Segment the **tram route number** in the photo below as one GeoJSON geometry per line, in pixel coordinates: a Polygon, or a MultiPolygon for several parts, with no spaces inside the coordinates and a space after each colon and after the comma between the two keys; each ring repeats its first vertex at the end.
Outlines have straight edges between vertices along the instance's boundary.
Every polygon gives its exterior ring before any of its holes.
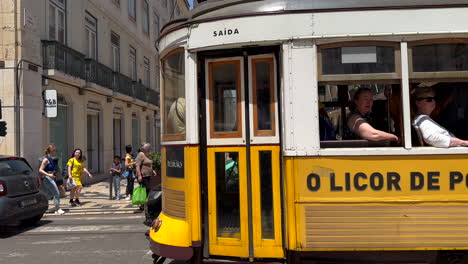
{"type": "MultiPolygon", "coordinates": [[[[338,183],[335,173],[330,173],[329,176],[328,186],[323,186],[322,177],[315,173],[312,173],[307,176],[307,187],[309,191],[316,192],[323,188],[329,188],[329,190],[333,192],[354,191],[364,191],[368,190],[377,191],[385,190],[390,191],[401,191],[402,187],[414,191],[425,190],[436,191],[440,190],[441,173],[436,171],[424,173],[418,172],[409,172],[409,178],[410,176],[409,186],[402,186],[400,173],[394,172],[389,172],[385,173],[375,172],[370,174],[366,174],[362,172],[354,173],[345,172],[344,181],[338,183]]],[[[459,186],[464,184],[468,189],[468,173],[465,177],[463,173],[457,171],[453,171],[448,174],[449,189],[452,191],[461,188],[463,188],[459,186]]]]}

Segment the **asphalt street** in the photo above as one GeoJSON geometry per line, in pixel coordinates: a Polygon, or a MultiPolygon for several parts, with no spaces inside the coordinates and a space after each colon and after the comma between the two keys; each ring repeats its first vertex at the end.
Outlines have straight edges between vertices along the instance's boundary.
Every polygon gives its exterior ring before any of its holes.
{"type": "MultiPolygon", "coordinates": [[[[144,216],[140,215],[103,215],[91,216],[87,215],[77,216],[47,216],[43,218],[37,227],[25,228],[18,226],[1,227],[0,232],[0,263],[4,264],[43,263],[77,264],[96,263],[108,264],[129,263],[153,263],[152,254],[148,246],[148,239],[144,234],[148,227],[143,224],[144,216]]],[[[174,262],[168,259],[166,263],[174,262]]]]}

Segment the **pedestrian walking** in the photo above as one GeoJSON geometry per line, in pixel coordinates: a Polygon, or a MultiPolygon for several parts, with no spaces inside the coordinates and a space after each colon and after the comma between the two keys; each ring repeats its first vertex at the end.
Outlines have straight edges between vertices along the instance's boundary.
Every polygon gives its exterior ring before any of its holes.
{"type": "Polygon", "coordinates": [[[132,154],[132,146],[130,145],[125,146],[126,152],[125,161],[124,163],[126,172],[124,173],[128,173],[127,177],[126,196],[125,200],[131,200],[131,197],[133,193],[135,176],[134,163],[135,165],[132,154]]]}
{"type": "Polygon", "coordinates": [[[49,145],[44,152],[45,155],[42,161],[40,166],[39,171],[43,176],[43,184],[47,189],[53,196],[53,200],[54,206],[53,210],[55,214],[60,214],[60,215],[65,213],[60,207],[60,193],[55,181],[56,177],[56,165],[52,157],[55,156],[56,151],[56,147],[52,145],[49,145]]]}
{"type": "Polygon", "coordinates": [[[120,156],[114,156],[114,158],[112,166],[109,170],[112,176],[112,180],[114,188],[115,196],[114,200],[120,200],[120,187],[121,179],[122,167],[121,160],[120,156]]]}
{"type": "MultiPolygon", "coordinates": [[[[150,183],[150,179],[152,176],[156,176],[156,172],[154,171],[152,166],[153,164],[152,160],[148,157],[151,145],[148,143],[144,143],[140,149],[140,151],[137,156],[135,160],[135,167],[136,169],[138,182],[140,182],[146,189],[146,193],[149,194],[151,188],[150,183]]],[[[143,209],[142,205],[139,209],[143,209]]]]}
{"type": "Polygon", "coordinates": [[[82,189],[82,185],[81,180],[83,171],[86,172],[89,177],[92,178],[91,174],[84,166],[84,160],[81,149],[75,149],[73,152],[71,157],[67,163],[68,171],[68,180],[74,182],[73,186],[70,192],[70,200],[69,202],[71,206],[80,206],[82,205],[79,199],[80,193],[82,189]]]}

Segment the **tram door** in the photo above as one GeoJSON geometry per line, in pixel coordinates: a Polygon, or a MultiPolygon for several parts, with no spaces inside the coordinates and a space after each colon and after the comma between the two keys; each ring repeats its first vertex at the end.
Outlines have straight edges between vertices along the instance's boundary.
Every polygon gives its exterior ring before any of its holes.
{"type": "Polygon", "coordinates": [[[280,158],[276,66],[276,59],[272,53],[262,55],[225,58],[205,61],[206,77],[206,117],[208,174],[208,245],[210,255],[231,256],[250,258],[270,258],[283,257],[281,225],[280,158]]]}

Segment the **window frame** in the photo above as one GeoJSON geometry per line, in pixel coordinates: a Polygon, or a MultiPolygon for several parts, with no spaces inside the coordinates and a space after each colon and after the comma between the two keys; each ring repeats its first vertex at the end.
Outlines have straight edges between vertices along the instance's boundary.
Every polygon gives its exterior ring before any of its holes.
{"type": "Polygon", "coordinates": [[[429,45],[436,44],[449,44],[464,43],[468,44],[468,38],[437,38],[433,39],[429,39],[419,40],[408,42],[408,58],[409,78],[410,82],[418,82],[423,81],[428,79],[435,80],[442,80],[447,83],[447,79],[468,79],[468,71],[446,71],[424,72],[414,72],[413,67],[413,48],[419,46],[429,45]]]}
{"type": "Polygon", "coordinates": [[[111,48],[111,67],[114,72],[119,72],[119,74],[121,70],[120,59],[120,35],[116,33],[113,31],[111,31],[111,42],[110,40],[111,48]],[[116,36],[119,41],[119,43],[115,44],[112,40],[112,35],[116,36]]]}
{"type": "MultiPolygon", "coordinates": [[[[401,105],[402,129],[399,136],[404,136],[400,146],[374,147],[370,146],[356,147],[322,147],[319,137],[319,131],[317,131],[318,155],[324,155],[328,156],[337,154],[344,150],[343,154],[349,152],[349,155],[354,155],[365,150],[383,150],[396,149],[400,150],[405,148],[406,136],[406,125],[412,125],[405,122],[405,111],[409,111],[409,108],[405,110],[405,97],[410,95],[404,95],[404,74],[401,55],[401,42],[381,41],[346,41],[340,42],[318,45],[317,46],[317,88],[315,92],[318,100],[320,97],[318,88],[319,84],[340,85],[365,84],[400,84],[401,94],[401,105]],[[321,51],[322,49],[343,47],[358,47],[361,46],[389,46],[394,47],[395,73],[379,73],[357,74],[345,74],[323,75],[322,72],[322,58],[321,51]]],[[[317,117],[315,121],[318,123],[318,108],[317,111],[317,117]]]]}
{"type": "Polygon", "coordinates": [[[157,40],[159,39],[160,35],[160,20],[159,15],[155,12],[153,12],[153,16],[154,32],[154,39],[157,40]]]}
{"type": "Polygon", "coordinates": [[[251,93],[252,99],[251,99],[253,111],[252,110],[253,131],[252,135],[255,137],[276,137],[276,120],[277,114],[275,104],[276,94],[275,65],[275,61],[274,56],[269,56],[267,57],[255,57],[251,58],[250,64],[252,77],[251,78],[251,93]],[[257,99],[256,64],[258,62],[265,62],[269,64],[270,82],[270,107],[269,107],[271,115],[270,117],[271,129],[269,130],[258,130],[258,106],[257,99]]]}
{"type": "Polygon", "coordinates": [[[243,140],[244,136],[243,130],[243,123],[245,119],[244,112],[244,100],[242,99],[244,95],[243,82],[244,78],[241,70],[243,66],[243,61],[238,57],[227,57],[229,58],[215,59],[206,61],[207,69],[207,98],[208,102],[207,105],[209,116],[209,122],[207,122],[209,126],[209,138],[211,142],[217,139],[223,139],[228,138],[229,140],[236,141],[243,140]],[[213,78],[213,68],[216,66],[226,65],[229,64],[235,64],[237,71],[237,85],[236,90],[237,98],[236,102],[237,108],[237,131],[227,132],[215,132],[214,107],[213,99],[214,93],[214,86],[212,82],[213,78]]]}
{"type": "MultiPolygon", "coordinates": [[[[163,75],[164,67],[164,62],[167,58],[176,53],[181,52],[185,54],[185,49],[181,46],[170,51],[163,56],[160,60],[161,80],[162,84],[160,88],[160,96],[161,100],[160,105],[160,116],[162,117],[161,128],[161,133],[162,133],[161,137],[164,142],[185,141],[187,138],[187,121],[185,124],[186,128],[185,133],[181,134],[166,134],[166,115],[165,111],[166,107],[165,103],[165,93],[166,93],[165,89],[164,74],[163,75]]],[[[184,88],[185,99],[187,100],[187,89],[186,84],[184,88]]],[[[184,68],[186,63],[184,60],[184,68]]],[[[185,74],[185,78],[187,78],[186,73],[185,74]]]]}
{"type": "Polygon", "coordinates": [[[128,15],[129,19],[135,23],[136,23],[137,15],[137,1],[135,0],[127,0],[128,15]],[[133,3],[133,7],[131,6],[132,4],[130,3],[133,3]]]}
{"type": "Polygon", "coordinates": [[[66,1],[64,0],[64,3],[61,3],[55,0],[50,0],[48,1],[47,10],[48,14],[47,19],[47,36],[50,40],[54,40],[62,44],[66,44],[67,40],[67,25],[66,20],[67,22],[66,11],[66,1]],[[59,13],[61,13],[63,18],[63,28],[62,26],[63,32],[63,41],[60,40],[59,35],[60,30],[59,24],[60,26],[59,19],[59,13]],[[51,37],[51,8],[55,9],[54,10],[54,20],[53,24],[54,28],[53,37],[51,37]]]}
{"type": "Polygon", "coordinates": [[[147,36],[149,36],[150,32],[150,12],[150,8],[149,4],[147,0],[143,0],[142,3],[141,7],[142,9],[142,29],[143,33],[147,36]],[[147,8],[145,9],[145,4],[147,8]],[[146,17],[146,22],[145,20],[146,17]]]}
{"type": "Polygon", "coordinates": [[[324,82],[338,84],[344,84],[355,81],[374,82],[377,80],[401,80],[401,54],[399,42],[389,41],[346,41],[344,42],[339,42],[327,44],[317,45],[317,73],[319,82],[324,82]],[[323,74],[322,69],[322,50],[324,49],[346,47],[358,47],[361,46],[385,46],[394,47],[394,56],[395,72],[391,73],[379,73],[357,74],[335,74],[331,75],[327,74],[323,74]]]}
{"type": "Polygon", "coordinates": [[[87,11],[85,13],[85,41],[86,39],[86,35],[91,36],[94,32],[94,43],[91,43],[91,38],[88,38],[88,43],[86,43],[86,50],[85,54],[90,58],[97,60],[98,56],[98,38],[97,40],[98,32],[97,34],[98,26],[98,20],[91,14],[87,11]],[[90,56],[89,52],[90,52],[92,44],[94,44],[94,56],[90,56]],[[88,23],[88,18],[94,22],[95,24],[94,29],[91,24],[88,23]]]}
{"type": "Polygon", "coordinates": [[[151,64],[150,60],[146,57],[144,55],[143,60],[144,76],[144,80],[143,84],[148,88],[150,88],[151,80],[150,82],[151,70],[151,64]]]}
{"type": "Polygon", "coordinates": [[[134,81],[137,81],[138,76],[137,65],[137,50],[131,45],[129,45],[129,74],[130,78],[134,81]]]}

